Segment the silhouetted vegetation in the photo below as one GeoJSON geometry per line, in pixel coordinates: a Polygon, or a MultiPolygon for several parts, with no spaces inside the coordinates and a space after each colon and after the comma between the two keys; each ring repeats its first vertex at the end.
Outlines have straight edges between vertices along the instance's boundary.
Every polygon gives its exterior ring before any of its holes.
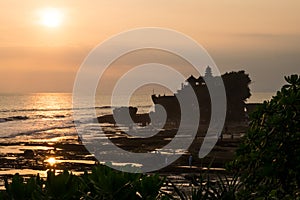
{"type": "Polygon", "coordinates": [[[244,199],[262,198],[271,196],[274,199],[300,199],[300,109],[300,78],[297,74],[289,77],[285,77],[287,84],[283,86],[281,90],[270,101],[266,101],[252,114],[250,127],[241,144],[236,153],[235,159],[230,166],[240,171],[241,180],[245,188],[240,193],[244,199]]]}
{"type": "Polygon", "coordinates": [[[10,184],[6,178],[5,183],[5,191],[0,192],[0,199],[11,200],[15,199],[16,200],[48,200],[52,199],[59,200],[84,199],[88,200],[95,199],[149,199],[163,199],[165,195],[160,190],[165,180],[157,175],[145,175],[138,173],[129,173],[117,171],[103,165],[99,165],[93,169],[91,173],[86,173],[80,176],[76,176],[66,170],[62,174],[56,175],[54,171],[48,171],[47,178],[46,180],[41,179],[39,176],[33,177],[26,181],[18,174],[13,176],[11,183],[10,184]]]}
{"type": "Polygon", "coordinates": [[[245,71],[239,71],[237,72],[232,72],[223,74],[222,77],[224,84],[226,92],[227,104],[227,113],[226,120],[229,121],[237,121],[244,120],[245,118],[245,102],[251,95],[250,90],[248,86],[251,82],[251,79],[250,79],[248,74],[245,74],[245,71]]]}

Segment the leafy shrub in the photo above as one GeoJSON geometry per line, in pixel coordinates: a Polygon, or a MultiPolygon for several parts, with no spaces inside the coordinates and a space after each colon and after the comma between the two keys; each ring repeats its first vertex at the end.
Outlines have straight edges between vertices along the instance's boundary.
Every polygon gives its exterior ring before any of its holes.
{"type": "Polygon", "coordinates": [[[249,129],[236,153],[235,159],[231,165],[232,168],[240,171],[242,180],[245,188],[241,194],[245,199],[262,197],[274,199],[292,198],[290,199],[300,198],[300,193],[299,189],[300,183],[300,78],[297,74],[289,77],[285,77],[287,84],[283,86],[281,90],[269,101],[265,101],[251,116],[252,120],[249,129]]]}
{"type": "Polygon", "coordinates": [[[80,199],[84,200],[101,199],[145,199],[149,200],[156,199],[163,199],[164,195],[160,190],[165,181],[158,175],[148,175],[129,173],[114,170],[106,166],[100,165],[92,169],[92,173],[85,172],[82,176],[76,176],[66,171],[56,176],[54,171],[48,171],[46,180],[41,179],[39,176],[31,177],[26,183],[24,180],[19,174],[14,175],[10,184],[6,178],[5,183],[5,191],[0,192],[0,199],[11,200],[49,200],[53,199],[58,200],[62,199],[67,200],[80,199]]]}
{"type": "Polygon", "coordinates": [[[25,183],[23,178],[18,174],[15,174],[12,179],[12,182],[9,184],[7,179],[5,179],[5,185],[6,191],[1,193],[0,194],[0,199],[13,199],[20,200],[35,199],[39,199],[40,195],[42,192],[42,180],[39,176],[39,175],[34,178],[31,178],[25,183]]]}
{"type": "Polygon", "coordinates": [[[190,188],[191,194],[187,194],[188,190],[183,190],[181,189],[169,180],[166,181],[171,184],[174,191],[174,196],[167,196],[171,199],[176,199],[180,198],[182,200],[233,200],[238,199],[238,192],[242,185],[239,179],[238,174],[224,175],[226,174],[219,174],[219,172],[212,172],[210,170],[197,174],[191,174],[188,179],[190,179],[194,186],[190,188]],[[174,197],[178,196],[178,198],[174,197]]]}

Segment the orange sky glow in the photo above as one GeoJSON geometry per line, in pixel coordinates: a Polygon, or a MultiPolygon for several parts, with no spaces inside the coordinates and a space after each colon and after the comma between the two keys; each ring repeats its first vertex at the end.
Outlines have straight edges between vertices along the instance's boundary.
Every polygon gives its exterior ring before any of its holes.
{"type": "Polygon", "coordinates": [[[55,0],[48,1],[30,0],[23,1],[11,0],[1,0],[0,5],[0,22],[1,26],[0,47],[0,93],[37,92],[72,92],[73,83],[78,69],[83,60],[94,47],[103,41],[114,35],[127,30],[140,27],[159,27],[173,29],[189,36],[205,47],[218,66],[221,72],[243,69],[248,73],[253,81],[251,88],[255,91],[273,91],[278,90],[284,81],[282,76],[300,72],[300,1],[296,0],[285,1],[273,0],[260,1],[256,0],[247,0],[243,1],[233,0],[223,1],[175,0],[171,1],[163,0],[156,0],[148,1],[144,0],[106,1],[90,0],[92,1],[74,0],[59,1],[55,0]]]}

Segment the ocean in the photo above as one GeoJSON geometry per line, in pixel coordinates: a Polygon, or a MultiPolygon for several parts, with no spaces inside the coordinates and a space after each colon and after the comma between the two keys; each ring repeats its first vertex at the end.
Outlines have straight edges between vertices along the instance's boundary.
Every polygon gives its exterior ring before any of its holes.
{"type": "MultiPolygon", "coordinates": [[[[68,93],[33,93],[29,94],[0,94],[0,143],[12,143],[25,141],[40,142],[71,141],[78,137],[73,121],[72,114],[72,94],[68,93]]],[[[138,107],[138,113],[145,113],[152,109],[151,95],[140,94],[131,98],[130,105],[138,107]]],[[[106,114],[112,114],[112,109],[110,101],[110,96],[96,96],[96,111],[98,117],[106,114]]],[[[247,103],[260,103],[271,98],[274,93],[253,93],[247,103]]],[[[126,98],[121,96],[118,98],[126,98]]]]}

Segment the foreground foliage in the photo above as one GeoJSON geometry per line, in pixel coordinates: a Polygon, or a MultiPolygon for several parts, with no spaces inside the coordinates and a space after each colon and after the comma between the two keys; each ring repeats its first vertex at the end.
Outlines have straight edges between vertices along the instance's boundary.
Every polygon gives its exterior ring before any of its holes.
{"type": "Polygon", "coordinates": [[[6,179],[5,182],[5,186],[6,190],[0,193],[0,199],[10,200],[8,199],[23,200],[49,200],[53,199],[58,200],[87,199],[85,200],[100,199],[163,199],[164,195],[159,191],[165,180],[157,175],[146,175],[135,173],[129,173],[117,171],[105,166],[100,165],[100,166],[94,168],[92,173],[86,173],[81,176],[76,176],[66,171],[56,176],[54,171],[49,171],[46,180],[41,179],[39,176],[33,177],[26,181],[18,174],[14,175],[10,184],[6,179]]]}
{"type": "Polygon", "coordinates": [[[237,199],[236,194],[241,186],[237,176],[231,177],[224,175],[212,178],[209,172],[205,173],[195,174],[191,176],[194,187],[190,187],[190,191],[183,190],[169,180],[164,179],[157,175],[147,175],[126,173],[113,170],[105,166],[95,167],[91,174],[86,173],[81,176],[77,176],[66,171],[56,176],[54,171],[49,171],[45,181],[38,176],[30,178],[25,182],[23,178],[18,174],[13,176],[11,183],[5,182],[6,190],[0,193],[0,199],[11,200],[71,200],[79,199],[84,200],[107,199],[145,199],[149,200],[160,199],[203,200],[209,199],[214,200],[222,199],[227,200],[237,199]],[[162,186],[166,184],[173,189],[173,193],[171,194],[161,190],[162,186]]]}
{"type": "Polygon", "coordinates": [[[200,173],[199,176],[195,175],[192,176],[194,180],[192,180],[194,186],[191,190],[191,194],[187,195],[186,191],[178,189],[177,185],[172,185],[177,196],[182,200],[233,200],[238,199],[237,195],[239,190],[242,185],[239,181],[239,177],[235,175],[231,176],[216,174],[213,175],[208,172],[206,173],[200,173]]]}
{"type": "Polygon", "coordinates": [[[258,198],[267,199],[300,199],[300,78],[297,74],[289,77],[285,77],[287,84],[283,86],[271,100],[262,104],[252,115],[252,119],[249,130],[245,136],[241,145],[237,151],[235,160],[232,164],[233,169],[240,171],[241,179],[244,185],[244,189],[240,194],[246,199],[254,199],[258,198]]]}

